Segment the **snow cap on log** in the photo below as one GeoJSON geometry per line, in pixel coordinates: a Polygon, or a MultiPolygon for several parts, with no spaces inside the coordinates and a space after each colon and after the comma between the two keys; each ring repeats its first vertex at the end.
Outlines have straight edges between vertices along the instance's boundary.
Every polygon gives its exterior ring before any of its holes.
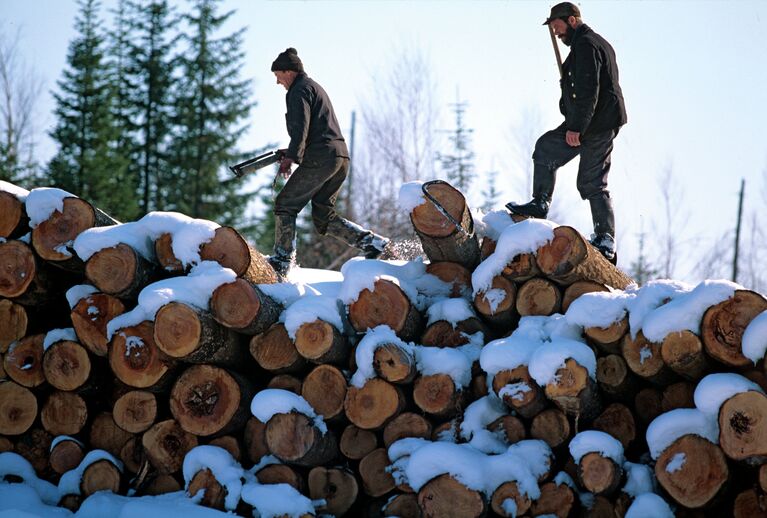
{"type": "Polygon", "coordinates": [[[474,214],[475,226],[475,230],[478,235],[487,237],[497,242],[505,229],[515,223],[506,209],[500,210],[492,210],[478,218],[478,214],[474,214]]]}
{"type": "Polygon", "coordinates": [[[742,353],[756,364],[767,355],[767,310],[758,315],[750,322],[743,335],[742,340],[742,353]]]}
{"type": "MultiPolygon", "coordinates": [[[[0,480],[4,479],[7,475],[13,475],[22,479],[25,484],[33,489],[44,503],[53,506],[57,505],[60,499],[60,494],[58,488],[54,485],[47,481],[39,478],[30,462],[19,454],[12,452],[4,452],[0,454],[0,480]]],[[[15,488],[20,486],[12,485],[15,488]]]]}
{"type": "Polygon", "coordinates": [[[292,340],[296,340],[296,334],[301,325],[306,323],[310,323],[320,320],[332,325],[339,331],[343,332],[343,324],[337,303],[337,298],[326,296],[304,296],[292,303],[284,312],[281,319],[284,323],[289,336],[292,340]]]}
{"type": "Polygon", "coordinates": [[[74,309],[78,302],[83,299],[94,293],[99,293],[99,290],[95,287],[91,285],[87,284],[83,284],[79,285],[76,285],[67,290],[66,294],[66,298],[69,304],[70,309],[74,309]]]}
{"type": "Polygon", "coordinates": [[[59,491],[61,496],[72,495],[80,495],[80,484],[84,471],[92,464],[101,460],[106,460],[113,464],[119,471],[123,472],[123,463],[104,450],[97,449],[91,451],[83,458],[78,467],[63,474],[59,482],[59,491]]]}
{"type": "Polygon", "coordinates": [[[513,335],[512,336],[495,340],[487,344],[483,349],[480,356],[480,365],[483,371],[492,377],[502,370],[513,369],[522,365],[528,365],[533,354],[537,349],[543,345],[543,342],[513,335]]]}
{"type": "Polygon", "coordinates": [[[626,482],[622,491],[635,498],[642,493],[651,492],[655,492],[657,488],[657,484],[652,467],[644,464],[640,464],[627,461],[623,463],[623,468],[626,474],[626,482]]]}
{"type": "Polygon", "coordinates": [[[681,408],[669,411],[656,417],[647,428],[646,439],[651,457],[656,460],[663,452],[667,448],[679,438],[685,435],[698,435],[714,444],[718,444],[719,428],[716,418],[703,413],[699,409],[681,408]]]}
{"type": "Polygon", "coordinates": [[[493,395],[487,395],[473,402],[465,409],[460,427],[460,436],[478,450],[488,454],[499,454],[505,452],[508,447],[494,432],[490,431],[486,427],[501,417],[510,414],[508,409],[501,400],[493,395]]]}
{"type": "Polygon", "coordinates": [[[610,434],[601,431],[593,430],[579,432],[569,443],[569,451],[576,464],[579,463],[582,457],[589,453],[598,453],[603,457],[611,459],[619,466],[622,466],[624,462],[624,450],[622,444],[610,434]]]}
{"type": "Polygon", "coordinates": [[[5,181],[0,180],[0,191],[8,192],[17,198],[21,203],[25,202],[27,198],[30,193],[28,190],[5,181]]]}
{"type": "Polygon", "coordinates": [[[301,282],[292,283],[258,284],[257,287],[266,295],[270,297],[283,306],[288,307],[299,300],[306,296],[319,296],[321,293],[311,286],[301,282]]]}
{"type": "Polygon", "coordinates": [[[764,390],[758,385],[752,381],[738,374],[732,373],[715,373],[705,376],[698,384],[694,393],[694,401],[698,410],[713,420],[717,420],[719,415],[720,408],[724,402],[739,393],[750,391],[755,391],[764,394],[764,390]]]}
{"type": "Polygon", "coordinates": [[[464,320],[477,317],[470,303],[465,298],[445,298],[432,303],[427,310],[428,321],[427,326],[441,320],[449,322],[455,328],[457,323],[464,320]]]}
{"type": "Polygon", "coordinates": [[[686,293],[692,291],[693,286],[686,283],[670,280],[653,280],[642,286],[635,294],[636,295],[629,305],[629,318],[630,330],[632,338],[636,338],[637,333],[642,330],[642,324],[648,315],[662,305],[686,293]]]}
{"type": "Polygon", "coordinates": [[[327,427],[322,416],[318,415],[309,403],[301,396],[289,391],[280,389],[265,389],[257,393],[253,398],[251,402],[251,412],[260,422],[267,423],[275,414],[286,414],[296,411],[314,420],[314,423],[318,430],[324,434],[327,432],[327,427]]]}
{"type": "Polygon", "coordinates": [[[257,510],[259,516],[269,517],[286,516],[300,516],[309,515],[314,516],[316,511],[311,500],[289,485],[284,483],[278,484],[268,484],[248,483],[243,486],[241,494],[242,500],[254,507],[254,515],[257,510]]]}
{"type": "Polygon", "coordinates": [[[43,347],[45,351],[52,345],[57,342],[66,340],[67,341],[77,342],[78,340],[77,336],[73,328],[62,328],[58,329],[53,329],[46,334],[43,343],[43,347]]]}
{"type": "MultiPolygon", "coordinates": [[[[687,293],[682,293],[666,304],[659,307],[647,315],[640,325],[644,335],[649,341],[660,343],[669,333],[688,330],[700,335],[700,325],[704,314],[708,308],[726,300],[733,296],[736,290],[745,289],[738,284],[724,280],[707,280],[700,283],[691,291],[687,293]]],[[[637,331],[632,323],[631,327],[632,337],[637,331]]]]}
{"type": "Polygon", "coordinates": [[[158,310],[163,306],[171,302],[181,302],[202,309],[207,309],[211,295],[218,286],[234,281],[237,277],[231,269],[221,267],[218,263],[211,261],[204,261],[191,269],[190,273],[186,276],[170,278],[150,284],[141,291],[138,297],[138,305],[131,311],[120,315],[109,322],[107,328],[107,334],[109,341],[114,333],[121,328],[134,326],[144,321],[153,321],[158,310]]]}
{"type": "Polygon", "coordinates": [[[427,201],[423,194],[422,187],[424,183],[423,181],[410,181],[402,184],[399,191],[397,202],[398,206],[405,215],[408,215],[417,207],[427,201]]]}
{"type": "Polygon", "coordinates": [[[25,202],[26,211],[30,219],[30,227],[34,228],[47,219],[56,211],[63,212],[65,198],[76,198],[78,197],[62,189],[42,187],[33,189],[29,193],[25,202]]]}
{"type": "Polygon", "coordinates": [[[591,378],[596,380],[596,358],[591,348],[584,343],[573,340],[557,338],[550,343],[536,349],[531,357],[528,368],[530,374],[541,387],[555,381],[557,371],[565,366],[566,359],[572,359],[587,370],[591,378]]]}
{"type": "Polygon", "coordinates": [[[607,292],[594,292],[583,294],[571,303],[565,315],[568,323],[586,328],[592,327],[607,328],[626,317],[629,305],[636,295],[630,291],[612,290],[607,292]]]}
{"type": "Polygon", "coordinates": [[[375,351],[379,346],[387,344],[393,344],[415,355],[415,345],[411,343],[407,343],[400,339],[390,327],[385,325],[380,325],[367,332],[360,342],[359,342],[355,351],[355,361],[357,368],[350,381],[350,385],[360,388],[364,386],[367,380],[377,377],[373,366],[375,351]]]}
{"type": "Polygon", "coordinates": [[[240,500],[240,496],[243,485],[242,481],[244,474],[244,470],[228,451],[220,447],[208,445],[201,445],[194,448],[187,453],[184,459],[182,471],[187,491],[192,479],[197,472],[206,469],[210,470],[218,483],[226,489],[227,494],[224,501],[225,508],[230,511],[235,510],[240,500]]]}
{"type": "Polygon", "coordinates": [[[495,251],[476,268],[472,275],[473,294],[476,295],[491,289],[493,278],[502,273],[504,269],[513,258],[520,254],[527,253],[535,253],[539,247],[550,241],[553,237],[553,229],[557,226],[548,220],[528,219],[516,224],[511,225],[504,229],[499,238],[495,251]]]}
{"type": "Polygon", "coordinates": [[[637,496],[632,503],[625,514],[625,518],[645,518],[651,516],[654,518],[674,518],[675,515],[668,503],[660,496],[654,493],[645,493],[637,496]]]}

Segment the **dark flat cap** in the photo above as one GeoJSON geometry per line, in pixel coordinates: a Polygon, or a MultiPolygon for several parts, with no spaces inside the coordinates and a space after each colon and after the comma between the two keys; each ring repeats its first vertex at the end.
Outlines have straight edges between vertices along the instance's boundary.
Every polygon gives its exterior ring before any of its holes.
{"type": "Polygon", "coordinates": [[[563,2],[553,6],[550,15],[542,25],[548,25],[552,20],[563,18],[567,18],[570,16],[574,16],[578,18],[581,16],[579,8],[575,4],[568,2],[563,2]]]}

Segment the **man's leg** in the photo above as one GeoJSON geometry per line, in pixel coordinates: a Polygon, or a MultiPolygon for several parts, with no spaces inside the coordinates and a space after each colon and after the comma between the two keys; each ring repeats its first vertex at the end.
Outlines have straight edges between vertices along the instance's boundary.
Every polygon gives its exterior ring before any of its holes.
{"type": "Polygon", "coordinates": [[[335,210],[336,199],[348,172],[349,159],[339,157],[336,162],[338,170],[317,192],[312,199],[312,216],[315,227],[321,235],[329,235],[351,246],[362,250],[367,258],[378,258],[383,252],[389,240],[338,215],[335,210]]]}
{"type": "Polygon", "coordinates": [[[537,218],[543,218],[547,216],[554,190],[557,170],[578,155],[579,148],[569,146],[565,140],[566,128],[562,125],[557,128],[543,134],[537,141],[533,155],[534,166],[533,187],[533,199],[525,204],[508,203],[506,206],[511,212],[537,218]]]}
{"type": "Polygon", "coordinates": [[[589,200],[594,228],[594,235],[591,242],[609,260],[615,262],[616,257],[615,244],[615,238],[616,234],[613,208],[609,192],[607,188],[609,171],[611,167],[611,153],[613,149],[613,142],[617,133],[613,130],[588,137],[582,141],[582,146],[577,185],[581,198],[589,200]]]}

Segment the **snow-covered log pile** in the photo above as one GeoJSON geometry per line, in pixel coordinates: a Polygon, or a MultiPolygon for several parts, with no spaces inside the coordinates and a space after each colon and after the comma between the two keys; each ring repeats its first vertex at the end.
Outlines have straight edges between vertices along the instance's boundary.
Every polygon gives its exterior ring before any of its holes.
{"type": "Polygon", "coordinates": [[[451,219],[422,198],[420,184],[403,185],[399,204],[410,216],[430,261],[349,260],[339,273],[297,269],[290,283],[279,284],[264,258],[231,228],[173,213],[151,213],[136,222],[117,224],[86,202],[57,189],[25,190],[0,182],[0,507],[44,515],[104,516],[147,510],[213,517],[220,511],[257,516],[665,516],[759,516],[765,513],[767,486],[767,299],[732,282],[709,280],[696,286],[658,280],[640,288],[593,250],[574,229],[539,220],[513,221],[505,211],[474,218],[461,193],[444,183],[431,190],[451,219]]]}

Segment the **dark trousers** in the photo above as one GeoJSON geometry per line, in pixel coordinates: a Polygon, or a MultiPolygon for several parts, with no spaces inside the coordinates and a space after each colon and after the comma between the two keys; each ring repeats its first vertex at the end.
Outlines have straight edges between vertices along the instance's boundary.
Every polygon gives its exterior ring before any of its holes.
{"type": "Polygon", "coordinates": [[[553,191],[554,177],[557,170],[580,154],[580,160],[577,178],[577,187],[581,197],[585,200],[603,193],[609,195],[607,188],[607,181],[611,163],[611,153],[613,149],[613,141],[618,133],[617,129],[581,137],[581,146],[572,148],[565,140],[566,129],[564,124],[543,134],[537,141],[533,155],[533,159],[535,167],[534,174],[538,183],[550,184],[553,191]]]}
{"type": "Polygon", "coordinates": [[[348,173],[349,159],[344,157],[332,157],[323,161],[305,160],[293,173],[275,199],[274,206],[274,215],[296,217],[306,204],[311,200],[312,208],[312,219],[316,229],[321,235],[325,235],[329,220],[336,218],[335,205],[337,196],[348,173]]]}

